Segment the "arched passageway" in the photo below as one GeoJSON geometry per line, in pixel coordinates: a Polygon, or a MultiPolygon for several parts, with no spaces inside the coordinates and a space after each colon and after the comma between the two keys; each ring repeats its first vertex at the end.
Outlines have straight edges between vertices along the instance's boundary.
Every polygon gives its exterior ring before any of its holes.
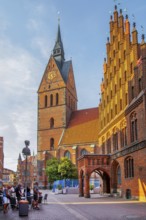
{"type": "Polygon", "coordinates": [[[111,190],[113,193],[117,193],[117,188],[118,190],[119,185],[121,185],[121,168],[119,163],[115,160],[114,160],[111,165],[111,190]]]}
{"type": "MultiPolygon", "coordinates": [[[[97,193],[97,192],[101,194],[104,193],[110,193],[110,177],[108,173],[104,170],[101,168],[99,168],[95,170],[91,173],[91,177],[93,173],[96,173],[98,177],[99,175],[99,185],[97,187],[98,188],[100,189],[96,190],[97,189],[93,190],[97,193]]],[[[96,184],[93,183],[94,187],[96,188],[96,184]]],[[[90,181],[91,183],[91,178],[90,181]]]]}
{"type": "Polygon", "coordinates": [[[79,180],[79,196],[83,196],[86,198],[90,198],[90,178],[92,173],[95,172],[99,175],[102,181],[102,187],[103,193],[110,193],[110,156],[106,155],[91,155],[86,154],[79,158],[78,162],[79,180]]]}

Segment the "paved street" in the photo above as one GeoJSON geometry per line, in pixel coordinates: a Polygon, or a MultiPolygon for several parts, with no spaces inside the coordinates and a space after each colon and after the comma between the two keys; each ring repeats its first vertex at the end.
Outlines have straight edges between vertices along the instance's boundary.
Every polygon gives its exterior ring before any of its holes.
{"type": "Polygon", "coordinates": [[[121,219],[124,220],[131,219],[142,220],[146,220],[146,203],[142,203],[137,201],[131,200],[120,199],[108,197],[101,197],[97,194],[95,194],[89,199],[82,198],[75,194],[70,195],[68,194],[60,194],[56,195],[50,191],[46,190],[42,194],[48,193],[49,194],[47,203],[41,205],[40,210],[32,210],[34,209],[29,210],[29,215],[26,217],[19,217],[19,211],[12,211],[10,208],[8,213],[4,214],[0,210],[0,220],[24,219],[25,220],[74,220],[78,219],[87,220],[117,220],[121,219]]]}

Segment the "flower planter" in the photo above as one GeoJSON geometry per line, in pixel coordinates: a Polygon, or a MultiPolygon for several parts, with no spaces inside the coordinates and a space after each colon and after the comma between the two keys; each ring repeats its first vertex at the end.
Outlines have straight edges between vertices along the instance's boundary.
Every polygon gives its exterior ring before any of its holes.
{"type": "Polygon", "coordinates": [[[58,194],[62,194],[63,190],[62,192],[62,189],[58,189],[58,194]]]}
{"type": "Polygon", "coordinates": [[[63,188],[63,194],[66,194],[67,192],[66,188],[63,188]]]}

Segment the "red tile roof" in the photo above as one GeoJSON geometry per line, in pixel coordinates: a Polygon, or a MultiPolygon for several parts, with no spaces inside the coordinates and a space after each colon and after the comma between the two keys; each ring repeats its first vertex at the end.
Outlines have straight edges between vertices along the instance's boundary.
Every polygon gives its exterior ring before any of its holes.
{"type": "Polygon", "coordinates": [[[90,108],[92,109],[87,109],[75,111],[72,113],[70,121],[68,126],[64,134],[60,143],[60,145],[73,145],[87,143],[93,143],[97,142],[98,130],[98,118],[99,114],[98,112],[98,108],[90,108]]]}

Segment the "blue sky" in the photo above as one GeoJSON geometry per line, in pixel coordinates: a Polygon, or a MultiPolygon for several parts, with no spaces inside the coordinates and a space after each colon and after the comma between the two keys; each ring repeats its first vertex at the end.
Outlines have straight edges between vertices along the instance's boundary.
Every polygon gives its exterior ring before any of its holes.
{"type": "Polygon", "coordinates": [[[72,59],[78,97],[78,109],[90,108],[98,106],[100,95],[100,85],[102,77],[102,68],[104,57],[106,57],[106,40],[109,35],[109,22],[111,13],[114,9],[114,5],[118,4],[118,12],[121,7],[124,15],[127,13],[131,22],[135,21],[139,35],[141,41],[141,34],[146,32],[146,0],[123,0],[119,1],[107,0],[20,0],[0,0],[0,92],[0,99],[1,103],[0,114],[0,136],[4,136],[5,167],[16,170],[16,166],[19,153],[21,153],[24,146],[24,140],[30,140],[30,150],[36,152],[37,140],[37,91],[47,63],[54,45],[56,37],[58,22],[58,13],[59,11],[62,38],[64,47],[66,60],[72,59]]]}

